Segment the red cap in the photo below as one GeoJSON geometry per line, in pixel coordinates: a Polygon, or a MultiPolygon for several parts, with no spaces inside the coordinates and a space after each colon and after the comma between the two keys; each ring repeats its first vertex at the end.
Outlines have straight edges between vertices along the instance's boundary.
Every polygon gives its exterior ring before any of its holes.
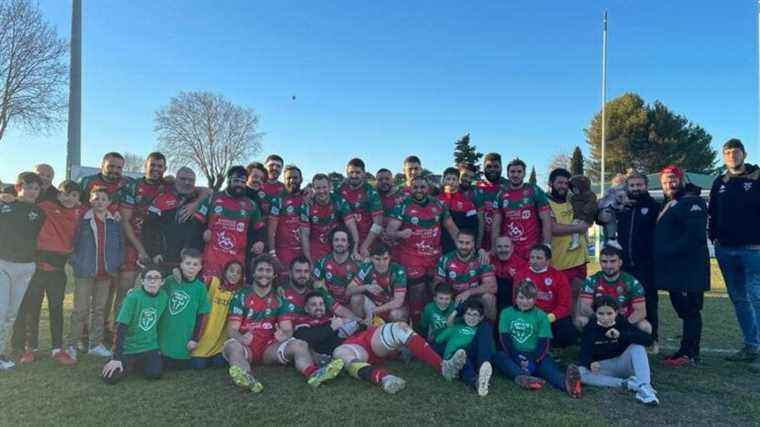
{"type": "Polygon", "coordinates": [[[676,176],[677,178],[682,179],[684,175],[684,174],[683,170],[678,167],[674,165],[668,165],[662,169],[660,173],[663,174],[672,174],[676,176]]]}

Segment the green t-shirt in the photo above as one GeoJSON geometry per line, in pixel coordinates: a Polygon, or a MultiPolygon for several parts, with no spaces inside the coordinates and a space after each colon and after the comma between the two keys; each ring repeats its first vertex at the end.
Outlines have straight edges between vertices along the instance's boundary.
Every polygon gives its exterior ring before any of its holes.
{"type": "Polygon", "coordinates": [[[453,301],[445,310],[441,310],[434,302],[430,302],[425,307],[419,325],[421,330],[425,332],[425,335],[429,341],[434,340],[438,335],[442,331],[447,327],[447,320],[449,316],[455,309],[453,301]]]}
{"type": "Polygon", "coordinates": [[[202,281],[198,278],[191,282],[184,282],[178,283],[174,277],[170,277],[164,281],[163,288],[168,296],[168,305],[159,322],[158,341],[163,355],[175,359],[190,359],[190,354],[186,347],[187,343],[191,340],[197,315],[206,314],[210,311],[206,288],[202,281]]]}
{"type": "Polygon", "coordinates": [[[539,338],[552,338],[551,326],[548,318],[545,312],[535,307],[530,310],[522,312],[514,307],[509,307],[501,312],[498,326],[499,334],[509,333],[512,338],[512,344],[517,351],[526,353],[534,351],[539,338]]]}
{"type": "Polygon", "coordinates": [[[159,349],[157,326],[161,317],[167,306],[168,296],[162,289],[155,295],[149,294],[141,287],[130,290],[124,299],[115,322],[127,325],[127,332],[123,344],[123,354],[132,354],[159,349]]]}
{"type": "Polygon", "coordinates": [[[446,343],[444,354],[444,359],[449,359],[457,350],[467,348],[474,338],[478,328],[469,326],[463,323],[459,323],[448,327],[441,331],[435,339],[436,343],[446,343]]]}

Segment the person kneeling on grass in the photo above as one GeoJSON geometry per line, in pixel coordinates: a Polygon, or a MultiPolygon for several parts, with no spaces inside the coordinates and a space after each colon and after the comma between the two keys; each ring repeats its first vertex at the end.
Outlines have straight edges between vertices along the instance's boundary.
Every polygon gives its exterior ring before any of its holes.
{"type": "Polygon", "coordinates": [[[181,251],[180,277],[172,276],[166,279],[163,287],[169,298],[168,308],[163,314],[159,322],[159,343],[165,367],[169,369],[185,369],[189,367],[190,361],[190,352],[196,348],[199,342],[203,323],[203,319],[210,309],[206,288],[199,275],[202,267],[202,255],[198,249],[186,248],[181,251]]]}
{"type": "Polygon", "coordinates": [[[243,265],[238,261],[232,260],[224,267],[222,277],[212,277],[208,285],[207,293],[210,308],[209,313],[204,320],[197,346],[191,353],[190,366],[194,369],[204,369],[210,366],[215,367],[223,367],[226,363],[222,354],[223,347],[228,338],[226,329],[230,303],[236,291],[242,287],[244,280],[243,265]]]}
{"type": "Polygon", "coordinates": [[[450,381],[457,377],[466,361],[466,354],[464,350],[457,350],[450,359],[444,360],[432,349],[422,336],[416,334],[406,322],[394,322],[371,327],[360,333],[347,338],[333,353],[334,357],[341,359],[347,367],[349,375],[362,380],[368,381],[379,386],[386,392],[392,394],[402,390],[406,383],[403,379],[390,374],[384,369],[373,366],[393,357],[402,348],[407,348],[414,357],[425,362],[450,381]]]}
{"type": "Polygon", "coordinates": [[[104,367],[102,371],[102,380],[108,384],[115,384],[141,364],[146,379],[159,379],[162,374],[162,359],[159,350],[157,327],[159,319],[167,307],[169,298],[166,293],[161,289],[163,280],[160,270],[156,266],[146,267],[141,278],[142,286],[131,290],[126,296],[117,315],[116,320],[115,340],[112,358],[104,367]]]}
{"type": "Polygon", "coordinates": [[[297,370],[306,378],[309,385],[316,388],[324,382],[336,377],[343,368],[343,361],[337,359],[320,368],[316,364],[306,342],[292,336],[293,332],[292,321],[281,319],[288,314],[289,306],[273,288],[275,276],[275,260],[265,254],[251,260],[252,287],[244,287],[236,293],[231,302],[227,330],[229,338],[224,344],[223,355],[230,365],[228,373],[236,385],[256,393],[263,391],[263,385],[251,375],[251,364],[284,365],[292,362],[297,370]]]}
{"type": "Polygon", "coordinates": [[[524,388],[533,390],[540,389],[547,379],[555,388],[565,391],[572,398],[580,398],[582,394],[579,369],[571,364],[563,374],[550,355],[549,351],[552,334],[548,317],[544,312],[535,306],[537,288],[531,281],[523,280],[516,285],[515,306],[503,310],[500,316],[498,328],[501,351],[495,353],[492,360],[498,369],[506,376],[524,388]]]}
{"type": "Polygon", "coordinates": [[[470,297],[464,303],[461,309],[463,313],[463,322],[458,322],[440,332],[435,339],[437,343],[445,343],[444,359],[450,359],[457,350],[465,350],[467,357],[466,362],[461,372],[461,379],[481,396],[486,396],[493,370],[490,361],[492,357],[493,339],[492,327],[487,322],[483,322],[485,314],[485,308],[483,302],[477,297],[470,297]]]}
{"type": "Polygon", "coordinates": [[[602,295],[594,299],[593,308],[595,315],[583,330],[580,356],[579,357],[581,380],[584,384],[606,387],[617,387],[636,392],[635,398],[644,404],[654,406],[659,404],[656,392],[651,385],[651,374],[645,346],[652,345],[653,337],[637,328],[618,312],[618,302],[610,295],[602,295]]]}

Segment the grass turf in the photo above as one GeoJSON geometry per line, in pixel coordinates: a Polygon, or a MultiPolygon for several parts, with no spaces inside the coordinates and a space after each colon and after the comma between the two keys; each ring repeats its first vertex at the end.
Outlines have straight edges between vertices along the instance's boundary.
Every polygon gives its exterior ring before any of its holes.
{"type": "MultiPolygon", "coordinates": [[[[49,335],[47,327],[47,312],[43,311],[41,330],[42,359],[9,372],[0,372],[1,425],[143,425],[147,424],[230,425],[323,425],[328,424],[367,425],[462,424],[491,425],[508,423],[582,425],[631,425],[698,424],[750,425],[760,420],[760,374],[750,374],[744,365],[725,362],[722,355],[705,351],[700,366],[669,370],[659,365],[660,356],[652,357],[654,385],[661,399],[661,407],[647,408],[636,403],[630,394],[611,389],[585,388],[583,400],[571,400],[563,393],[547,388],[537,392],[524,392],[497,374],[488,397],[480,398],[460,382],[448,383],[422,363],[388,363],[389,370],[407,380],[407,389],[396,395],[387,395],[377,388],[344,375],[316,390],[307,386],[304,379],[289,367],[256,367],[254,373],[266,385],[263,393],[256,395],[234,388],[223,369],[166,373],[160,381],[147,381],[136,375],[115,386],[104,385],[97,376],[105,360],[86,356],[73,368],[59,367],[49,357],[49,335]]],[[[703,349],[730,349],[740,345],[741,341],[730,301],[717,293],[705,300],[703,349]]],[[[662,345],[671,348],[677,346],[680,327],[664,294],[661,298],[662,345]]],[[[572,360],[578,352],[572,350],[562,353],[563,360],[572,360]]],[[[67,316],[72,302],[70,293],[67,297],[67,316]]]]}

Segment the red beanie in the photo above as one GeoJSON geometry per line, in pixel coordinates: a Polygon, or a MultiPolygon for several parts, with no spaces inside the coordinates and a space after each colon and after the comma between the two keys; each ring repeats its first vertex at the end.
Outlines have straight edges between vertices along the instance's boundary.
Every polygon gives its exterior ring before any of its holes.
{"type": "Polygon", "coordinates": [[[678,167],[674,165],[668,165],[662,169],[660,173],[663,174],[672,174],[676,176],[677,178],[682,179],[684,175],[684,172],[678,167]]]}

